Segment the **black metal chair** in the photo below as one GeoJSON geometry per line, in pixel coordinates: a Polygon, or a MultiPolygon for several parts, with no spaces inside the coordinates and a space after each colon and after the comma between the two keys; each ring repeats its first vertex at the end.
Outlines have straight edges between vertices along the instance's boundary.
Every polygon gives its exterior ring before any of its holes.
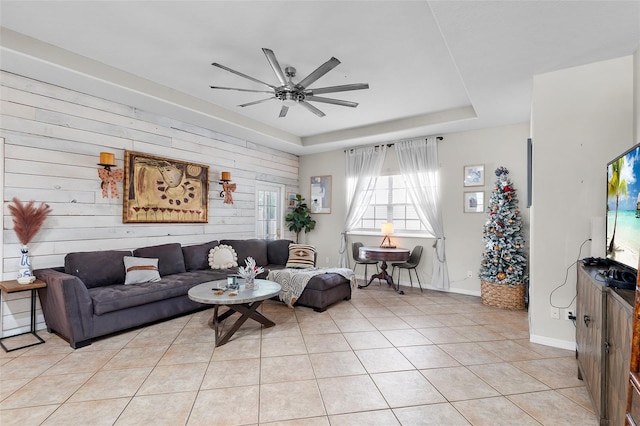
{"type": "Polygon", "coordinates": [[[399,284],[400,278],[400,271],[404,269],[408,270],[411,286],[412,288],[413,286],[411,274],[411,270],[413,270],[417,278],[421,292],[423,291],[419,277],[416,269],[420,262],[423,250],[423,246],[415,246],[411,253],[409,258],[406,262],[402,262],[392,263],[392,279],[396,268],[398,268],[398,279],[397,283],[399,284]]]}
{"type": "Polygon", "coordinates": [[[353,270],[355,275],[355,270],[357,265],[365,265],[364,280],[366,283],[369,278],[367,274],[367,269],[368,265],[375,264],[377,272],[379,273],[378,261],[374,260],[370,260],[364,259],[359,257],[359,248],[363,246],[363,243],[359,242],[353,242],[352,245],[352,254],[354,262],[355,262],[353,270]]]}

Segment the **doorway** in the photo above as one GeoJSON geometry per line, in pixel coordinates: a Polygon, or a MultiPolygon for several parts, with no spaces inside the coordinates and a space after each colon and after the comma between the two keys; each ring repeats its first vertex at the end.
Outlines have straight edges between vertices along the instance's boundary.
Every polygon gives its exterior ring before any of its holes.
{"type": "Polygon", "coordinates": [[[281,236],[283,218],[282,215],[282,207],[284,200],[284,185],[265,182],[256,182],[256,238],[271,239],[279,239],[281,236]]]}

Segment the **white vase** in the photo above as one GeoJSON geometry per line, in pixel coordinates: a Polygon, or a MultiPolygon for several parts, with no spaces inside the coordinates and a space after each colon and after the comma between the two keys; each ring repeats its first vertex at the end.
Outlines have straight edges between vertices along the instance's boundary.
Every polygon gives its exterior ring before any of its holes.
{"type": "Polygon", "coordinates": [[[24,278],[30,278],[32,275],[31,265],[29,255],[29,250],[27,245],[22,245],[20,251],[21,249],[21,256],[19,270],[17,279],[24,278]]]}
{"type": "Polygon", "coordinates": [[[256,289],[255,288],[255,277],[247,277],[245,280],[245,289],[250,290],[256,289]]]}

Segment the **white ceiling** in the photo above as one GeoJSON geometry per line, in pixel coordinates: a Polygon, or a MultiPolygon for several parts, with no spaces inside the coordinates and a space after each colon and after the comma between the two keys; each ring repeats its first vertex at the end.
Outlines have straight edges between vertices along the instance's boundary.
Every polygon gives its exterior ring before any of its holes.
{"type": "Polygon", "coordinates": [[[530,119],[532,75],[632,54],[640,45],[640,1],[192,1],[0,1],[0,64],[0,68],[163,114],[297,154],[302,154],[400,139],[525,122],[530,119]],[[214,85],[264,90],[260,85],[210,65],[213,61],[276,86],[278,82],[261,50],[264,46],[274,51],[282,67],[294,66],[298,81],[333,56],[343,62],[310,87],[321,87],[354,83],[369,83],[371,89],[322,95],[360,103],[357,108],[315,103],[327,116],[320,118],[300,107],[291,108],[286,118],[279,118],[280,104],[275,100],[240,109],[238,104],[266,98],[266,94],[209,89],[214,85]]]}

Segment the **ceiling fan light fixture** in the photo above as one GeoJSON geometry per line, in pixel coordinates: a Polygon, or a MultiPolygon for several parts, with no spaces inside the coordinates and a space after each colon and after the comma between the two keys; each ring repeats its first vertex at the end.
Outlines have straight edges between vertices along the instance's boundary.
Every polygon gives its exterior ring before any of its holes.
{"type": "Polygon", "coordinates": [[[279,100],[282,104],[279,117],[285,117],[289,108],[296,105],[301,105],[320,118],[326,116],[321,110],[309,103],[311,101],[355,108],[359,103],[317,96],[319,94],[366,89],[370,88],[368,84],[350,84],[310,89],[311,85],[339,64],[339,60],[333,57],[323,64],[302,80],[296,84],[292,80],[296,75],[296,68],[289,66],[282,69],[272,50],[263,47],[264,53],[280,84],[279,86],[269,84],[217,63],[211,64],[216,67],[265,86],[270,90],[260,90],[213,86],[209,86],[213,89],[235,90],[247,92],[268,93],[274,94],[271,98],[241,104],[240,107],[255,105],[273,99],[279,100]]]}
{"type": "Polygon", "coordinates": [[[282,103],[286,106],[289,107],[295,106],[300,101],[299,97],[297,93],[289,92],[285,92],[287,93],[283,93],[282,103]]]}

